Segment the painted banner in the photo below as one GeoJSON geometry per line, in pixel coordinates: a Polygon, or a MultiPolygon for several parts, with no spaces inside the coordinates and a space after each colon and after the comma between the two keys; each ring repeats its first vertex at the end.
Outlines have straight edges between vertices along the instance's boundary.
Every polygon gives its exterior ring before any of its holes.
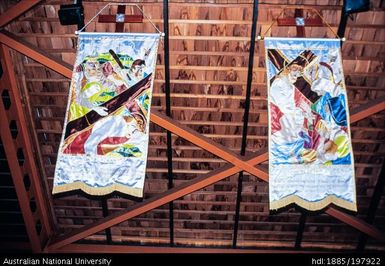
{"type": "Polygon", "coordinates": [[[350,132],[348,105],[340,52],[340,40],[321,39],[283,38],[265,38],[269,117],[269,193],[270,209],[278,209],[287,205],[294,203],[308,210],[320,210],[331,203],[350,210],[356,211],[356,198],[354,165],[350,132]]]}
{"type": "Polygon", "coordinates": [[[105,195],[115,191],[142,198],[143,193],[148,147],[150,110],[153,82],[160,34],[108,33],[79,33],[76,60],[73,72],[62,138],[59,149],[55,171],[53,193],[58,193],[80,189],[91,195],[105,195]]]}

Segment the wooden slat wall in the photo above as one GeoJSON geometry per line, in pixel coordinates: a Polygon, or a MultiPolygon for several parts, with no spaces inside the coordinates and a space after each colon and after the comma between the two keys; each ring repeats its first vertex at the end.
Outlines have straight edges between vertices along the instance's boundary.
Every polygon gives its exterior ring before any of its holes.
{"type": "MultiPolygon", "coordinates": [[[[243,108],[245,94],[252,9],[252,1],[216,1],[221,4],[181,3],[170,3],[170,49],[172,114],[175,119],[235,151],[240,152],[243,108]]],[[[35,127],[31,131],[41,154],[39,163],[51,190],[58,146],[60,141],[69,85],[69,80],[24,56],[15,53],[13,58],[16,66],[20,85],[27,100],[26,109],[35,127]]],[[[385,7],[379,6],[381,1],[373,1],[373,11],[354,15],[354,21],[349,21],[346,33],[347,40],[344,44],[342,52],[350,107],[355,107],[385,94],[384,62],[385,54],[385,7]]],[[[237,176],[233,176],[214,185],[175,201],[175,244],[205,246],[231,246],[235,208],[237,176]]],[[[238,246],[267,248],[271,247],[294,248],[300,213],[293,208],[278,214],[268,214],[268,185],[252,176],[245,176],[242,198],[238,242],[238,246]]],[[[357,177],[358,217],[365,217],[366,213],[385,153],[385,111],[351,125],[357,177]]],[[[8,30],[73,65],[75,57],[75,26],[61,26],[56,15],[61,1],[47,1],[7,26],[8,30]]],[[[168,207],[164,206],[112,228],[113,241],[140,244],[167,244],[169,240],[168,223],[168,207]]],[[[306,248],[339,249],[354,249],[359,233],[325,214],[308,216],[304,232],[302,246],[306,248]]],[[[267,114],[263,43],[257,41],[253,77],[250,121],[247,151],[254,151],[267,147],[267,114]]],[[[222,166],[225,162],[180,138],[173,135],[175,185],[222,166]]],[[[103,217],[100,202],[79,196],[68,196],[53,200],[59,228],[64,233],[103,217]]],[[[145,187],[145,199],[167,190],[166,134],[162,128],[151,124],[149,159],[145,187]]],[[[163,45],[160,45],[152,108],[165,110],[164,87],[163,45]]],[[[264,32],[273,20],[281,11],[282,1],[268,1],[271,5],[260,5],[257,32],[264,32]]],[[[342,1],[330,0],[317,8],[336,32],[338,25],[342,1]]],[[[162,3],[142,3],[144,11],[162,31],[162,3]]],[[[111,213],[136,203],[127,199],[113,198],[108,203],[111,213]]],[[[85,1],[86,22],[104,5],[101,1],[85,1]]],[[[126,32],[155,32],[150,23],[125,25],[126,32]]],[[[269,36],[295,36],[295,28],[273,26],[269,36]]],[[[310,37],[333,37],[328,28],[308,28],[305,33],[310,37]]],[[[384,196],[378,209],[375,224],[385,230],[384,196]]],[[[114,24],[91,24],[86,31],[114,31],[114,24]]],[[[105,241],[104,232],[86,238],[93,241],[105,241]]],[[[385,249],[380,243],[370,240],[368,249],[385,249]]],[[[290,4],[315,5],[313,1],[290,1],[290,4]]],[[[293,10],[286,10],[284,16],[293,16],[293,10]]],[[[113,7],[110,14],[116,14],[113,7]]]]}

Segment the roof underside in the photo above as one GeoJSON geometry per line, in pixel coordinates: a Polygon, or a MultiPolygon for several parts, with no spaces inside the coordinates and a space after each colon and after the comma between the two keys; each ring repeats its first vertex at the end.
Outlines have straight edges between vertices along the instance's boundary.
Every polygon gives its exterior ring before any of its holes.
{"type": "MultiPolygon", "coordinates": [[[[241,149],[242,131],[249,54],[252,14],[252,1],[214,1],[221,4],[169,2],[171,108],[174,119],[238,153],[241,149]]],[[[36,162],[40,169],[41,177],[48,185],[48,194],[52,189],[55,162],[62,132],[70,80],[46,67],[19,53],[13,52],[13,61],[36,154],[36,162]]],[[[350,110],[385,95],[385,5],[382,0],[372,1],[372,11],[356,14],[348,23],[342,53],[350,110]]],[[[174,201],[174,241],[176,245],[219,247],[230,247],[232,243],[238,178],[238,174],[174,201]]],[[[283,249],[294,248],[301,212],[293,207],[278,213],[270,213],[268,205],[268,183],[245,173],[243,184],[237,247],[276,248],[283,249]]],[[[357,217],[365,219],[373,192],[384,161],[385,149],[385,112],[382,111],[351,125],[355,163],[358,211],[357,217]]],[[[76,26],[60,26],[57,12],[63,1],[47,0],[27,12],[4,29],[72,65],[75,59],[76,26]]],[[[356,249],[360,232],[324,213],[308,213],[306,220],[301,247],[305,249],[356,249]]],[[[111,228],[112,241],[143,245],[167,245],[169,241],[169,208],[167,204],[111,228]]],[[[251,103],[247,145],[247,153],[267,148],[267,93],[263,42],[257,42],[255,51],[251,103]]],[[[225,165],[225,161],[173,134],[173,177],[175,186],[225,165]]],[[[103,218],[102,201],[88,198],[81,195],[70,195],[52,199],[58,234],[66,233],[103,218]]],[[[144,200],[168,190],[166,131],[152,122],[150,126],[150,143],[144,193],[144,200]]],[[[342,1],[333,0],[325,1],[304,0],[300,1],[288,1],[287,6],[304,4],[318,9],[324,18],[336,32],[339,23],[342,1]]],[[[152,106],[154,110],[165,110],[163,42],[160,46],[154,86],[152,106]]],[[[259,5],[257,32],[264,32],[285,6],[280,0],[270,0],[259,5]]],[[[141,3],[145,13],[163,31],[162,2],[141,3]]],[[[133,205],[138,201],[117,196],[107,200],[110,214],[133,205]]],[[[385,232],[385,195],[383,194],[379,204],[373,225],[385,232]]],[[[105,4],[101,1],[82,1],[85,8],[85,21],[89,21],[105,4]]],[[[333,38],[333,33],[326,27],[306,27],[306,36],[333,38]]],[[[148,20],[142,23],[125,25],[125,32],[155,32],[148,20]]],[[[270,36],[295,37],[295,27],[279,27],[273,25],[270,36]]],[[[86,31],[115,31],[115,24],[100,24],[92,22],[86,31]]],[[[84,241],[106,244],[106,232],[102,231],[88,237],[84,241]]],[[[384,249],[384,244],[369,238],[366,248],[371,250],[384,249]]],[[[13,5],[16,1],[1,1],[0,12],[13,5]]],[[[283,15],[293,17],[294,9],[288,9],[283,15]]],[[[1,206],[5,206],[5,200],[13,200],[11,195],[5,199],[0,198],[1,206]]],[[[105,13],[116,14],[116,6],[105,13]]],[[[127,8],[126,14],[134,13],[134,8],[127,8]]],[[[267,161],[261,165],[267,167],[267,161]]]]}

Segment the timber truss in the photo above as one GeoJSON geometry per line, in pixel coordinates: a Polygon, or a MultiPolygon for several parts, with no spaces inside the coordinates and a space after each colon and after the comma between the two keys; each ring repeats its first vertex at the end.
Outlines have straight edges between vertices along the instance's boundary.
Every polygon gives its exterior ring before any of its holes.
{"type": "MultiPolygon", "coordinates": [[[[54,214],[51,200],[47,193],[46,183],[40,176],[34,158],[35,152],[29,134],[28,124],[26,119],[10,53],[10,48],[30,58],[70,79],[72,75],[72,66],[58,59],[51,56],[42,50],[6,31],[2,30],[0,34],[0,48],[1,64],[4,72],[1,78],[0,96],[9,95],[10,104],[0,103],[1,135],[23,217],[33,252],[76,252],[131,253],[185,252],[203,253],[216,252],[239,253],[268,253],[268,250],[242,249],[187,248],[169,247],[156,247],[113,245],[99,245],[79,244],[75,242],[173,201],[186,195],[206,187],[237,173],[244,171],[259,178],[264,181],[268,182],[268,173],[260,164],[268,160],[268,154],[266,149],[246,156],[240,156],[219,144],[159,112],[154,110],[151,113],[151,121],[172,133],[183,138],[226,161],[226,165],[207,174],[195,178],[179,186],[170,189],[156,196],[132,206],[124,210],[103,218],[94,223],[82,227],[62,236],[56,236],[55,231],[54,214]],[[12,121],[16,121],[18,132],[17,136],[12,136],[9,125],[12,121]],[[25,179],[30,179],[31,186],[26,186],[25,179]],[[24,159],[20,160],[21,153],[24,159]]],[[[385,233],[379,230],[369,223],[331,207],[327,207],[323,212],[360,231],[366,236],[385,242],[385,233]]],[[[350,111],[351,124],[381,111],[385,110],[385,96],[350,111]]],[[[40,0],[23,0],[0,16],[0,27],[5,25],[37,4],[40,0]]]]}

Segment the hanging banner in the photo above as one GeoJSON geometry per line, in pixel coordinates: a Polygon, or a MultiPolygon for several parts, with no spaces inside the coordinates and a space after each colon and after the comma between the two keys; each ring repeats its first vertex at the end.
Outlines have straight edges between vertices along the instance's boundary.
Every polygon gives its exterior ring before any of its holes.
{"type": "Polygon", "coordinates": [[[269,113],[269,193],[270,209],[278,209],[292,203],[296,204],[308,210],[319,210],[331,203],[350,210],[356,211],[356,196],[354,167],[349,122],[348,105],[340,52],[340,40],[287,38],[265,38],[266,59],[269,113]]]}
{"type": "Polygon", "coordinates": [[[117,191],[137,197],[143,197],[143,191],[147,156],[149,132],[150,107],[159,39],[160,34],[106,33],[79,33],[76,60],[72,77],[63,133],[59,149],[55,171],[53,193],[57,193],[80,189],[91,195],[104,195],[117,191]]]}

